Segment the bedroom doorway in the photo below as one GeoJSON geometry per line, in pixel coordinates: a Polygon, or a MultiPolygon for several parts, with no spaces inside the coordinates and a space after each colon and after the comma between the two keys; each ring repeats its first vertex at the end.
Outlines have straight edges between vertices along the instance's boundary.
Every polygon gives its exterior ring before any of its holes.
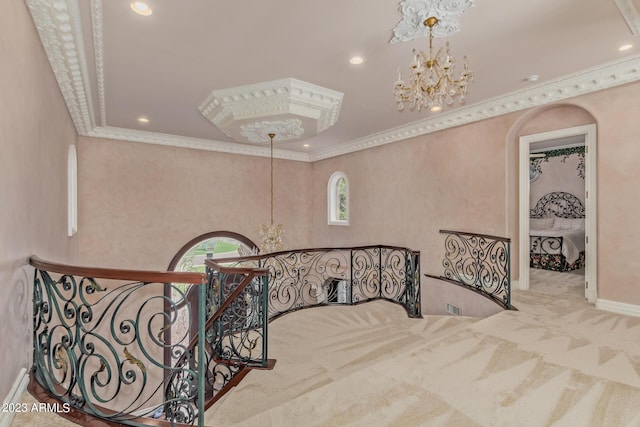
{"type": "Polygon", "coordinates": [[[585,298],[591,303],[595,303],[597,298],[597,220],[596,213],[597,182],[596,141],[597,137],[595,124],[587,125],[523,136],[519,140],[519,267],[520,275],[518,283],[519,289],[528,290],[530,285],[529,269],[531,248],[529,235],[530,225],[530,165],[530,154],[532,146],[544,147],[547,142],[551,145],[553,141],[584,140],[584,172],[585,250],[585,298]]]}

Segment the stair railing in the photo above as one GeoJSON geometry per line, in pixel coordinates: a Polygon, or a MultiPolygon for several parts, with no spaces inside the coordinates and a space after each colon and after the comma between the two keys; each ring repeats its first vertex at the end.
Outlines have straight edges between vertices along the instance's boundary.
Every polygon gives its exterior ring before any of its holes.
{"type": "MultiPolygon", "coordinates": [[[[32,256],[30,263],[35,269],[33,296],[34,344],[32,378],[35,382],[29,387],[36,387],[58,401],[68,404],[74,414],[83,413],[112,422],[135,426],[144,425],[152,418],[160,418],[168,401],[164,393],[168,379],[181,373],[183,393],[171,397],[169,403],[180,408],[173,418],[165,420],[171,425],[194,424],[203,425],[203,412],[197,409],[205,406],[204,370],[186,366],[172,366],[163,364],[166,349],[179,358],[191,351],[188,332],[183,334],[183,339],[165,340],[167,330],[171,328],[181,310],[187,310],[186,319],[192,319],[191,312],[199,309],[185,300],[184,289],[174,283],[198,286],[200,306],[204,306],[206,295],[206,278],[205,273],[162,272],[82,267],[51,263],[32,256]],[[165,285],[173,287],[174,295],[180,296],[172,300],[163,295],[165,285]],[[167,311],[166,306],[175,309],[167,311]]],[[[196,360],[205,360],[204,344],[197,348],[196,360]]],[[[199,324],[204,325],[206,312],[201,310],[199,324]]]]}
{"type": "Polygon", "coordinates": [[[267,336],[266,297],[267,271],[263,269],[223,267],[210,260],[206,260],[207,278],[206,295],[199,301],[205,301],[199,311],[206,313],[206,319],[190,342],[187,352],[183,353],[175,365],[174,373],[169,380],[166,392],[167,402],[164,408],[168,419],[185,419],[190,417],[189,410],[195,406],[203,411],[207,409],[233,387],[252,369],[271,369],[276,362],[267,358],[267,336]],[[191,371],[204,372],[204,380],[197,384],[203,388],[206,404],[202,406],[196,402],[190,406],[183,405],[193,395],[189,388],[191,384],[189,375],[191,371]],[[204,349],[201,356],[199,349],[204,349]]]}
{"type": "Polygon", "coordinates": [[[271,320],[284,314],[301,309],[315,306],[341,304],[352,305],[379,299],[389,301],[403,306],[409,317],[421,318],[420,287],[420,253],[403,247],[375,245],[349,248],[324,248],[302,249],[241,257],[215,260],[220,263],[229,263],[237,267],[250,267],[266,269],[269,273],[268,292],[268,319],[271,320]]]}
{"type": "Polygon", "coordinates": [[[32,385],[60,402],[67,403],[74,411],[124,425],[204,425],[204,411],[234,386],[252,369],[271,369],[276,361],[267,358],[267,327],[269,320],[289,312],[312,306],[335,304],[354,304],[380,299],[403,305],[410,317],[421,317],[420,292],[420,253],[404,248],[379,245],[353,248],[309,249],[206,262],[207,273],[159,272],[80,267],[53,263],[32,256],[30,263],[35,269],[33,298],[34,306],[34,362],[32,372],[32,385]],[[221,266],[221,262],[234,262],[235,266],[221,266]]]}

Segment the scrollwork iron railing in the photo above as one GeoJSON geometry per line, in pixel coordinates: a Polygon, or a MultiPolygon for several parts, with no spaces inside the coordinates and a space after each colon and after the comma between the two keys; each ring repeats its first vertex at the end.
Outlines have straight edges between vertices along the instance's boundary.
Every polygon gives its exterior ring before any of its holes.
{"type": "Polygon", "coordinates": [[[419,253],[403,248],[384,246],[302,250],[230,259],[236,266],[223,266],[210,260],[206,261],[207,273],[155,272],[78,267],[51,263],[32,257],[29,263],[36,268],[34,282],[34,355],[33,378],[46,393],[77,411],[112,422],[135,426],[149,425],[151,418],[160,418],[172,425],[204,425],[204,411],[242,379],[250,369],[271,369],[276,361],[267,358],[267,322],[282,314],[303,308],[326,304],[355,304],[376,299],[383,299],[402,305],[410,317],[421,317],[419,253]]]}
{"type": "Polygon", "coordinates": [[[259,267],[269,271],[268,296],[268,316],[269,320],[289,312],[309,307],[333,304],[356,304],[376,299],[381,299],[397,303],[404,307],[410,317],[421,317],[420,292],[420,253],[406,248],[379,245],[373,246],[347,248],[304,249],[243,257],[216,260],[219,262],[227,262],[238,267],[259,267]]]}
{"type": "Polygon", "coordinates": [[[510,263],[510,239],[501,237],[472,233],[444,230],[439,231],[443,234],[447,234],[445,241],[445,254],[443,262],[445,278],[456,283],[469,287],[490,297],[508,309],[511,309],[510,263]]]}
{"type": "Polygon", "coordinates": [[[152,272],[77,267],[51,263],[32,257],[31,265],[35,267],[34,290],[34,379],[47,393],[76,410],[112,422],[137,426],[149,424],[150,418],[163,419],[173,425],[203,425],[203,410],[217,400],[246,374],[249,368],[268,368],[274,364],[266,355],[266,270],[219,267],[211,262],[206,273],[152,272]]]}
{"type": "MultiPolygon", "coordinates": [[[[262,269],[222,267],[211,260],[206,260],[207,278],[206,297],[200,311],[206,313],[207,320],[202,329],[204,338],[203,343],[204,353],[202,358],[196,358],[197,351],[184,352],[175,365],[172,376],[169,380],[166,393],[168,403],[165,407],[168,419],[181,418],[184,411],[183,401],[188,401],[189,373],[202,365],[205,381],[203,385],[206,404],[205,409],[214,403],[243,378],[251,368],[270,369],[275,361],[267,359],[267,328],[265,287],[267,271],[262,269]],[[205,364],[199,365],[197,360],[204,360],[205,364]],[[175,397],[185,395],[181,400],[175,397]]],[[[199,348],[198,334],[192,338],[189,349],[199,348]]]]}
{"type": "MultiPolygon", "coordinates": [[[[204,352],[198,355],[198,348],[189,348],[189,334],[167,343],[166,338],[179,310],[193,311],[198,309],[185,301],[185,294],[176,286],[174,290],[180,297],[172,301],[163,295],[164,286],[173,282],[200,285],[205,284],[205,275],[199,273],[151,272],[77,267],[51,263],[32,257],[30,263],[35,269],[33,301],[34,317],[34,378],[46,392],[78,411],[113,422],[131,425],[144,425],[144,418],[158,418],[167,404],[180,408],[169,421],[173,424],[180,423],[194,424],[199,418],[197,407],[204,407],[204,394],[197,385],[205,380],[203,374],[192,366],[168,366],[163,363],[165,351],[169,351],[179,358],[191,353],[196,360],[204,358],[204,352]],[[165,395],[167,372],[173,377],[179,374],[182,378],[181,391],[168,399],[165,395]]],[[[205,286],[198,286],[204,296],[205,286]]]]}

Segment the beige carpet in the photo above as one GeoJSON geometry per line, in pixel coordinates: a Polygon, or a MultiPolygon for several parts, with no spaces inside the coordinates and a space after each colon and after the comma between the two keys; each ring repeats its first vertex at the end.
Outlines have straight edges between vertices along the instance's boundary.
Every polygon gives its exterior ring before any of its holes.
{"type": "MultiPolygon", "coordinates": [[[[531,291],[514,293],[514,304],[521,310],[502,313],[482,320],[456,317],[427,317],[421,320],[409,319],[400,307],[384,302],[374,302],[352,307],[326,307],[300,311],[283,317],[270,324],[269,356],[278,360],[274,371],[253,371],[233,390],[206,412],[206,424],[212,426],[511,426],[640,426],[640,319],[597,310],[583,301],[582,275],[531,270],[531,291]]],[[[16,418],[15,426],[52,424],[31,420],[27,424],[16,418]]]]}

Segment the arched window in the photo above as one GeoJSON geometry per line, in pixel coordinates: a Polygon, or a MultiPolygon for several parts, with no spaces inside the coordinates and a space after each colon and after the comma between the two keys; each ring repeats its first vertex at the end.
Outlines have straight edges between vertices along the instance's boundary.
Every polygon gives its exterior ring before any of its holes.
{"type": "Polygon", "coordinates": [[[71,237],[77,232],[78,225],[77,202],[77,157],[75,145],[70,145],[68,151],[68,159],[67,168],[68,178],[67,182],[68,186],[67,188],[68,204],[68,236],[71,237]]]}
{"type": "MultiPolygon", "coordinates": [[[[178,251],[169,264],[168,270],[186,272],[206,272],[205,260],[240,256],[258,253],[258,248],[251,240],[240,234],[226,231],[215,231],[198,236],[187,243],[178,251]]],[[[197,309],[198,305],[197,292],[191,285],[179,283],[165,284],[164,298],[172,303],[166,303],[165,335],[163,339],[170,343],[188,343],[195,335],[198,316],[197,309]]],[[[164,353],[165,362],[166,366],[173,366],[179,356],[171,353],[168,345],[164,353]]]]}
{"type": "Polygon", "coordinates": [[[342,172],[336,172],[329,178],[328,189],[328,225],[349,225],[349,185],[346,175],[342,172]]]}
{"type": "Polygon", "coordinates": [[[209,259],[224,258],[248,255],[257,253],[258,249],[256,245],[249,239],[242,235],[236,233],[225,231],[217,231],[204,234],[193,239],[181,248],[176,254],[170,263],[168,269],[172,271],[193,272],[205,272],[204,260],[209,259]]]}

